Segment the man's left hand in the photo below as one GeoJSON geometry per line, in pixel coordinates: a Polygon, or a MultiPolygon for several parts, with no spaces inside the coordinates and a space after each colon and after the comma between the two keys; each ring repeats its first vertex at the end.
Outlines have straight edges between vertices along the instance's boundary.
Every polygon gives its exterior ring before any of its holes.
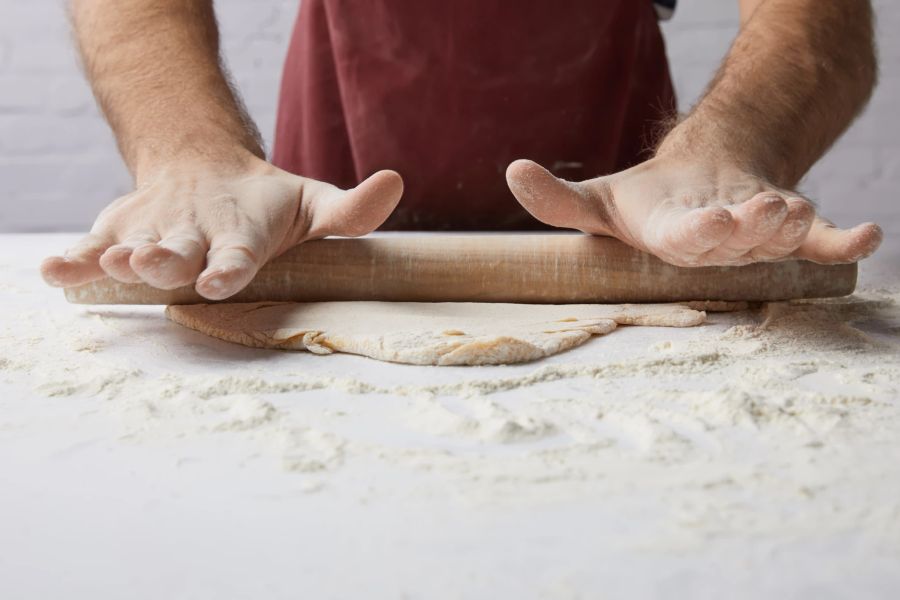
{"type": "Polygon", "coordinates": [[[537,219],[553,226],[578,229],[585,233],[612,236],[677,266],[727,266],[795,258],[826,264],[855,262],[874,253],[882,239],[882,231],[875,223],[866,223],[847,230],[838,228],[818,215],[811,202],[794,192],[779,188],[727,162],[708,158],[700,160],[658,156],[623,172],[580,182],[568,182],[557,178],[536,163],[526,160],[514,161],[506,171],[509,187],[520,203],[537,219]]]}

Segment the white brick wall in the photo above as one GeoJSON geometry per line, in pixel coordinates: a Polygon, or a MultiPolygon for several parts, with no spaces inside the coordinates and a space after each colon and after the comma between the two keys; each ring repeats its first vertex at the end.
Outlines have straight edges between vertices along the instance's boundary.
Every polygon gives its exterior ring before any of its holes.
{"type": "MultiPolygon", "coordinates": [[[[0,232],[86,230],[101,207],[130,188],[130,179],[116,152],[115,144],[96,108],[78,69],[70,41],[63,0],[0,0],[0,232]]],[[[894,0],[877,0],[882,81],[867,112],[812,172],[802,186],[840,224],[849,224],[868,215],[897,214],[896,190],[900,187],[900,67],[900,4],[894,0]]],[[[217,4],[227,59],[252,114],[271,146],[281,65],[298,0],[219,0],[217,4]]],[[[734,35],[737,21],[736,0],[682,0],[674,20],[664,26],[680,102],[685,109],[697,98],[734,35]]]]}

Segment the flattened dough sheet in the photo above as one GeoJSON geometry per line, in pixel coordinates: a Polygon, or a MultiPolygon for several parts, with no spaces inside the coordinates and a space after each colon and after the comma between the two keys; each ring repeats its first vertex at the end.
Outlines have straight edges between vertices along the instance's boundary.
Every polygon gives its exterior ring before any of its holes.
{"type": "Polygon", "coordinates": [[[527,362],[558,353],[583,343],[592,336],[609,333],[619,325],[687,327],[704,323],[706,313],[678,304],[601,305],[539,305],[484,303],[359,302],[278,303],[274,302],[174,305],[167,307],[166,314],[172,321],[214,337],[248,346],[289,350],[306,350],[318,354],[341,352],[361,355],[384,361],[422,365],[479,365],[527,362]]]}

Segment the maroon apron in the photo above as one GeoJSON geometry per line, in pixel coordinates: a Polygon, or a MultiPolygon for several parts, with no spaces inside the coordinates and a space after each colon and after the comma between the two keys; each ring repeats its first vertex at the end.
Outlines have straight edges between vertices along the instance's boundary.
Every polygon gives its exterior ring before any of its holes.
{"type": "Polygon", "coordinates": [[[506,186],[504,172],[511,160],[531,158],[565,179],[580,180],[625,169],[648,157],[654,129],[676,109],[662,37],[651,0],[303,0],[283,72],[273,163],[286,170],[348,189],[379,169],[395,169],[405,180],[404,199],[382,229],[533,229],[543,227],[520,207],[506,186]]]}

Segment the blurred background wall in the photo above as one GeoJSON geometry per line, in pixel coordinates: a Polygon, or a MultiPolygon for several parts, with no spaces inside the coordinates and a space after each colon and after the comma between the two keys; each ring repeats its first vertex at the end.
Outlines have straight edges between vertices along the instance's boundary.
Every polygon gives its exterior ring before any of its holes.
{"type": "MultiPolygon", "coordinates": [[[[0,0],[0,232],[75,231],[88,229],[96,213],[112,199],[130,190],[130,179],[116,151],[114,140],[96,109],[89,90],[77,66],[63,0],[0,0]]],[[[874,215],[897,214],[900,178],[900,1],[875,0],[881,63],[881,82],[866,112],[802,183],[801,189],[821,205],[824,213],[843,226],[874,215]]],[[[251,112],[271,148],[280,70],[299,0],[220,0],[216,2],[227,61],[251,112]]],[[[680,0],[674,19],[663,26],[682,111],[696,101],[737,31],[737,0],[680,0]]]]}

